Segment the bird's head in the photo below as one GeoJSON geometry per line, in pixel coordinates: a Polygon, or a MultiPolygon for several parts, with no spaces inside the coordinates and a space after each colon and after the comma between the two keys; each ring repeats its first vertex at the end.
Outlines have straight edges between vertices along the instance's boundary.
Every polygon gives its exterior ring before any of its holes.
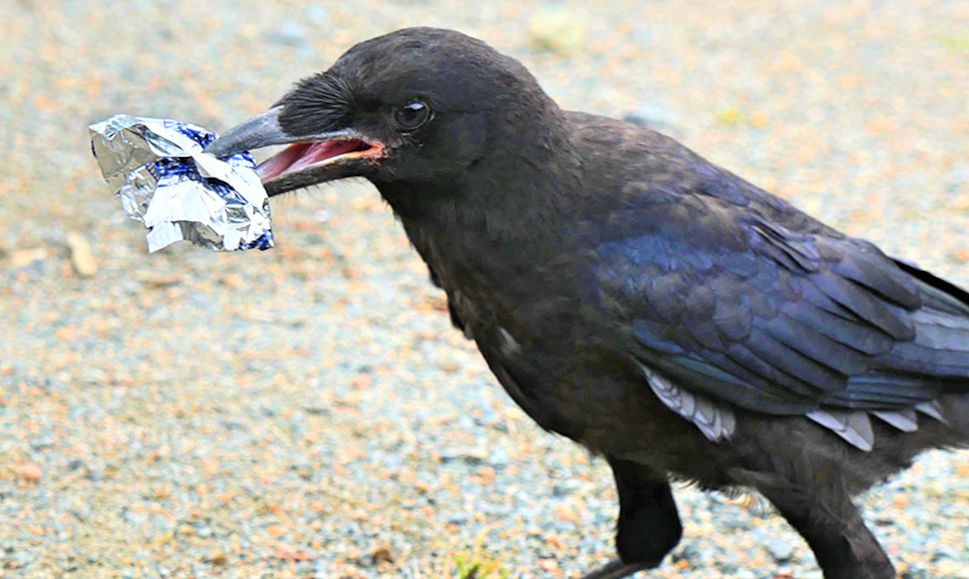
{"type": "Polygon", "coordinates": [[[272,145],[290,145],[260,165],[258,171],[270,196],[345,177],[362,176],[376,183],[451,182],[495,148],[496,132],[514,133],[530,122],[537,112],[555,106],[520,63],[491,49],[485,43],[450,30],[415,28],[402,30],[357,44],[344,54],[329,69],[300,81],[294,88],[267,111],[231,129],[207,148],[207,152],[220,156],[272,145]]]}

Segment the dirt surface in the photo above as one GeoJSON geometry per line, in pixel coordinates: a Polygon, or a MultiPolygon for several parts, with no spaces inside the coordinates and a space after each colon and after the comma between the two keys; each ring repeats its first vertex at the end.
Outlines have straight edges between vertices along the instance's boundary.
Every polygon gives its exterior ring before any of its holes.
{"type": "MultiPolygon", "coordinates": [[[[148,256],[141,225],[128,220],[106,187],[90,154],[86,125],[116,113],[175,118],[221,131],[272,104],[296,79],[324,68],[354,42],[409,25],[435,25],[464,30],[521,59],[562,106],[616,116],[633,115],[843,230],[969,286],[969,4],[964,1],[632,1],[589,3],[396,1],[314,2],[39,2],[0,0],[0,414],[0,578],[279,577],[456,577],[461,566],[494,558],[513,577],[574,577],[611,557],[615,496],[609,471],[578,448],[533,426],[500,389],[471,344],[450,329],[443,300],[374,189],[362,182],[336,184],[273,202],[277,248],[266,253],[216,254],[185,244],[148,256]]],[[[931,453],[901,478],[863,498],[869,521],[905,577],[969,577],[969,454],[931,453]]],[[[671,559],[646,576],[660,578],[820,578],[802,539],[758,503],[679,488],[686,537],[671,559]]]]}

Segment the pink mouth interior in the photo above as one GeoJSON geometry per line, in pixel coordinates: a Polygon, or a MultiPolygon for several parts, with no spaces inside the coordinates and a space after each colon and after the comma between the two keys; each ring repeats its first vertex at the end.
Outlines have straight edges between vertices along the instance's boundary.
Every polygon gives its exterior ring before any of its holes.
{"type": "Polygon", "coordinates": [[[265,182],[285,174],[295,172],[307,167],[348,153],[368,151],[376,148],[370,144],[358,139],[309,143],[297,143],[289,146],[276,155],[268,159],[257,168],[257,173],[262,181],[265,182]]]}

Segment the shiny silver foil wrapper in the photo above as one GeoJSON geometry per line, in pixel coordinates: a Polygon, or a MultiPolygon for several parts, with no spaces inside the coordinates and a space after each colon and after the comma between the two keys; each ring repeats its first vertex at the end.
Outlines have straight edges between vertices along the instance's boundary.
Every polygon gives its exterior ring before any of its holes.
{"type": "Polygon", "coordinates": [[[218,137],[215,133],[194,125],[171,120],[116,115],[107,120],[90,126],[92,149],[106,180],[121,198],[123,208],[130,217],[143,223],[149,230],[147,238],[149,252],[153,252],[183,239],[216,251],[229,251],[255,249],[266,250],[273,246],[268,198],[255,169],[256,165],[250,153],[238,153],[222,159],[203,152],[203,148],[218,137]]]}

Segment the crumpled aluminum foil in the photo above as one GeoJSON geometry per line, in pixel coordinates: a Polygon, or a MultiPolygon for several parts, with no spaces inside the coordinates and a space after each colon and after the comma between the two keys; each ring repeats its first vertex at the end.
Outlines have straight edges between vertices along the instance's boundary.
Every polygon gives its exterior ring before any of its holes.
{"type": "Polygon", "coordinates": [[[149,252],[154,252],[183,239],[216,251],[229,251],[255,249],[266,250],[273,246],[268,197],[255,170],[256,165],[249,152],[237,153],[222,160],[201,151],[217,137],[215,133],[191,124],[170,120],[116,115],[107,120],[90,126],[92,149],[106,180],[121,198],[123,208],[130,217],[143,223],[149,230],[147,238],[149,252]]]}

